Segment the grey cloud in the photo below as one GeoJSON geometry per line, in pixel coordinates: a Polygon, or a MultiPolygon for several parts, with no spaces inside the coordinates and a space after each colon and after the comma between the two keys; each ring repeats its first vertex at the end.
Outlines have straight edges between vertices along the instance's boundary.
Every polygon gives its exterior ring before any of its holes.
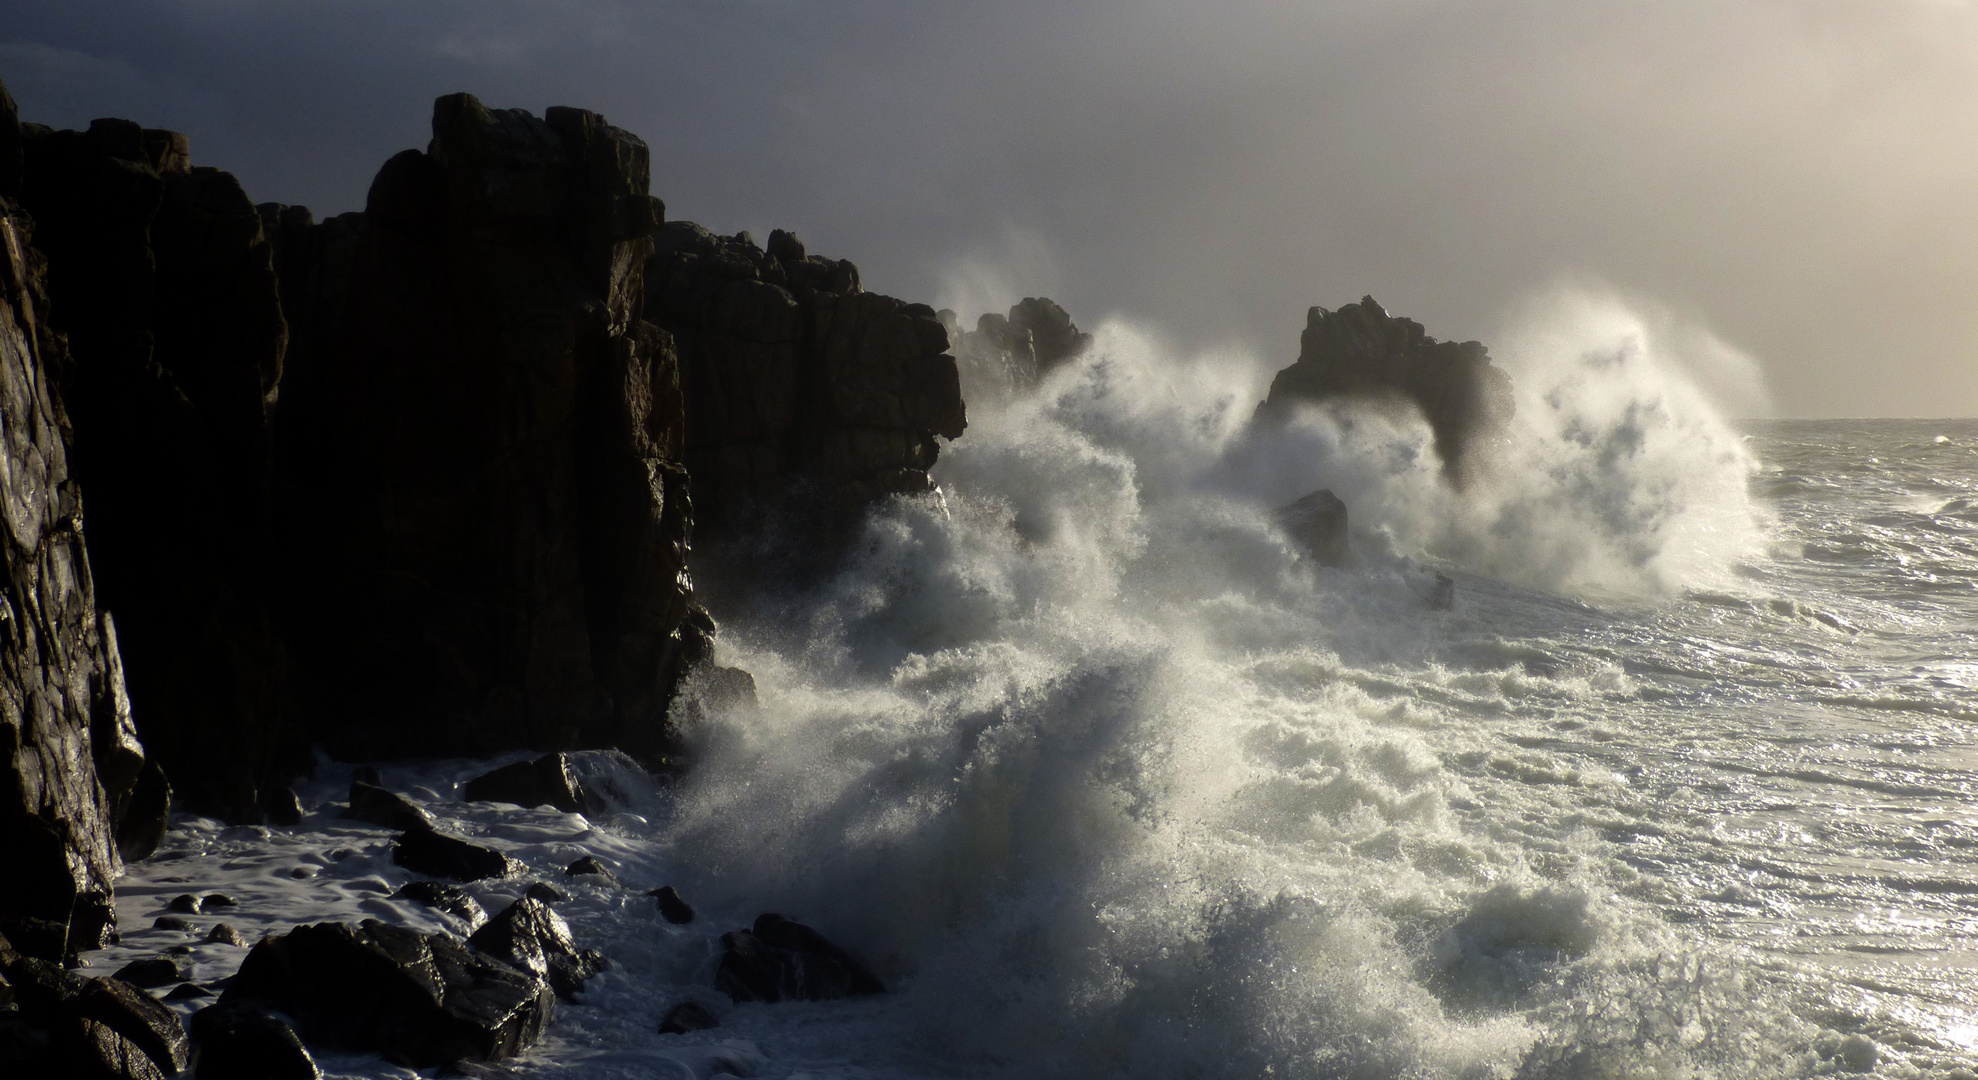
{"type": "Polygon", "coordinates": [[[108,112],[189,131],[198,160],[234,169],[255,195],[335,211],[359,206],[373,170],[393,151],[422,144],[431,97],[464,88],[499,106],[585,105],[644,135],[655,148],[655,185],[673,212],[723,229],[795,226],[816,249],[857,259],[871,285],[908,296],[990,303],[1019,292],[1051,291],[1088,322],[1114,312],[1154,323],[1183,344],[1245,343],[1279,364],[1293,356],[1305,307],[1375,295],[1444,336],[1490,338],[1527,296],[1563,278],[1595,277],[1653,299],[1765,364],[1780,409],[1805,414],[1978,413],[1978,149],[1978,14],[1967,5],[1836,0],[1676,0],[1591,4],[1561,0],[1349,0],[1209,5],[1141,0],[935,4],[885,0],[304,2],[76,0],[57,6],[0,0],[0,69],[30,118],[71,126],[108,112]]]}

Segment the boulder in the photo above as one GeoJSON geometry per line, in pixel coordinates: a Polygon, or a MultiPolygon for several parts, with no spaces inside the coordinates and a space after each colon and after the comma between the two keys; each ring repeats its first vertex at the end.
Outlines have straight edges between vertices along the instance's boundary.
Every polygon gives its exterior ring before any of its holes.
{"type": "Polygon", "coordinates": [[[520,870],[520,864],[498,851],[435,831],[421,830],[401,834],[393,845],[393,862],[416,873],[462,881],[472,881],[507,876],[520,870]]]}
{"type": "Polygon", "coordinates": [[[139,1045],[105,1024],[93,1020],[81,1019],[65,1025],[57,1037],[45,1075],[84,1080],[162,1080],[172,1073],[160,1068],[139,1045]]]}
{"type": "Polygon", "coordinates": [[[463,920],[472,928],[477,927],[487,920],[485,910],[473,897],[457,886],[436,881],[416,881],[407,884],[393,894],[395,898],[407,899],[439,910],[463,920]]]}
{"type": "Polygon", "coordinates": [[[70,1015],[103,1024],[138,1046],[167,1075],[175,1075],[186,1067],[190,1048],[185,1030],[175,1012],[133,984],[119,979],[91,979],[84,990],[67,1003],[66,1010],[70,1015]]]}
{"type": "Polygon", "coordinates": [[[117,971],[114,977],[135,986],[147,988],[153,988],[186,981],[191,976],[191,964],[186,958],[177,956],[157,956],[129,962],[117,971]]]}
{"type": "Polygon", "coordinates": [[[427,812],[400,794],[362,781],[353,781],[349,798],[349,805],[345,816],[392,829],[406,831],[431,831],[436,825],[427,812]]]}
{"type": "Polygon", "coordinates": [[[772,913],[759,914],[751,931],[739,931],[722,935],[723,955],[717,970],[715,986],[737,1001],[821,1000],[884,993],[884,987],[863,964],[809,927],[772,913]]]}
{"type": "Polygon", "coordinates": [[[567,813],[590,809],[592,801],[570,771],[567,756],[562,753],[550,753],[531,761],[513,763],[469,780],[462,787],[462,797],[469,801],[499,801],[526,807],[549,805],[567,813]]]}
{"type": "Polygon", "coordinates": [[[525,892],[526,896],[548,903],[555,903],[564,901],[568,899],[566,895],[552,886],[544,882],[539,881],[531,884],[525,892]]]}
{"type": "Polygon", "coordinates": [[[376,1052],[418,1069],[461,1060],[493,1061],[515,1055],[539,1038],[554,1015],[555,994],[532,974],[479,954],[443,934],[425,934],[368,920],[359,925],[318,923],[263,940],[247,956],[220,1004],[246,1001],[276,1009],[290,1017],[308,1040],[358,1052],[376,1052]]]}
{"type": "Polygon", "coordinates": [[[649,895],[655,896],[658,910],[663,918],[671,924],[689,924],[695,919],[694,909],[688,904],[674,886],[668,885],[650,891],[649,895]]]}
{"type": "Polygon", "coordinates": [[[210,943],[224,944],[239,947],[246,947],[249,943],[242,933],[228,923],[217,923],[211,930],[206,939],[210,943]]]}
{"type": "Polygon", "coordinates": [[[321,1071],[289,1024],[266,1010],[243,1001],[231,1001],[203,1008],[191,1017],[190,1029],[198,1044],[196,1080],[321,1080],[321,1071]]]}
{"type": "Polygon", "coordinates": [[[561,998],[572,999],[590,977],[609,968],[608,962],[598,950],[580,950],[572,939],[567,923],[542,900],[525,896],[491,919],[468,939],[475,948],[544,979],[561,998]]]}
{"type": "Polygon", "coordinates": [[[1347,506],[1330,489],[1320,489],[1273,511],[1273,518],[1280,528],[1314,560],[1325,566],[1342,566],[1350,559],[1347,506]]]}
{"type": "Polygon", "coordinates": [[[1486,347],[1477,342],[1445,342],[1428,336],[1419,322],[1391,316],[1369,296],[1335,311],[1311,307],[1297,362],[1279,372],[1255,417],[1262,422],[1283,422],[1299,405],[1336,401],[1394,405],[1415,410],[1428,422],[1445,476],[1457,487],[1466,484],[1485,465],[1481,458],[1489,444],[1505,436],[1515,408],[1509,377],[1491,364],[1486,347]]]}
{"type": "Polygon", "coordinates": [[[575,861],[564,869],[565,876],[583,876],[590,875],[599,876],[615,882],[616,877],[606,865],[593,856],[587,855],[575,861]]]}

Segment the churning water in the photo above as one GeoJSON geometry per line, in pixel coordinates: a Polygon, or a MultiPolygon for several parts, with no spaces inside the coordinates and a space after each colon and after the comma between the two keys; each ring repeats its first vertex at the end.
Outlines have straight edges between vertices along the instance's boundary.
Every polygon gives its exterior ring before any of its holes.
{"type": "MultiPolygon", "coordinates": [[[[1270,366],[1240,355],[1177,360],[1126,325],[1104,326],[1093,351],[1008,407],[975,413],[938,468],[944,494],[881,507],[840,574],[802,595],[711,598],[724,618],[723,658],[756,674],[760,706],[715,716],[693,733],[698,764],[679,786],[659,790],[600,754],[586,764],[619,793],[618,812],[586,817],[459,802],[455,786],[487,762],[388,764],[385,782],[548,875],[585,852],[614,863],[625,885],[558,879],[576,936],[617,962],[512,1071],[526,1076],[1001,1077],[1744,1077],[1840,1073],[1969,1077],[1978,1060],[1978,830],[1971,731],[1978,712],[1978,421],[1727,423],[1626,313],[1582,305],[1500,348],[1519,390],[1517,430],[1491,452],[1491,478],[1458,495],[1445,485],[1421,422],[1384,413],[1318,410],[1265,435],[1247,428],[1270,366]],[[851,1002],[731,1006],[710,987],[717,938],[765,909],[803,920],[872,962],[894,992],[851,1002]],[[1355,564],[1317,569],[1269,524],[1269,508],[1324,485],[1351,507],[1355,564]],[[657,1036],[658,1015],[689,997],[722,1015],[714,1031],[657,1036]],[[675,883],[703,916],[685,928],[661,922],[643,889],[675,883]],[[1426,602],[1437,572],[1457,581],[1452,609],[1426,602]]],[[[178,820],[163,858],[133,868],[120,902],[126,938],[93,971],[189,939],[147,927],[170,894],[221,888],[242,901],[227,917],[251,935],[317,919],[370,917],[459,932],[433,911],[394,900],[386,833],[334,817],[348,771],[324,767],[305,829],[279,832],[178,820]]],[[[200,978],[227,975],[240,951],[198,945],[200,978]]],[[[331,1073],[404,1075],[377,1059],[329,1056],[331,1073]]],[[[493,911],[527,881],[478,888],[493,911]]]]}

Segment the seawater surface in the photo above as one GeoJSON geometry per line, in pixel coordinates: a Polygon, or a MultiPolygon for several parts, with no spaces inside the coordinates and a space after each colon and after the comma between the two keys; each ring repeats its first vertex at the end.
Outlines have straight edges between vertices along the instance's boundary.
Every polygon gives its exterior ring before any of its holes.
{"type": "MultiPolygon", "coordinates": [[[[607,753],[582,757],[614,808],[588,817],[459,800],[458,785],[490,762],[385,762],[384,779],[462,833],[506,849],[572,896],[559,910],[615,964],[506,1075],[587,1077],[1759,1077],[1839,1074],[1970,1077],[1978,1063],[1978,809],[1972,805],[1978,660],[1978,421],[1725,422],[1642,325],[1618,310],[1580,304],[1527,327],[1500,350],[1520,394],[1515,431],[1488,449],[1486,480],[1452,491],[1419,421],[1389,411],[1316,410],[1270,433],[1247,426],[1272,366],[1244,356],[1175,357],[1129,325],[1102,327],[1095,350],[1015,401],[971,396],[970,432],[943,452],[940,494],[879,507],[843,567],[820,585],[770,594],[710,596],[724,622],[721,659],[755,673],[759,704],[711,716],[692,732],[695,766],[681,783],[661,787],[607,753]],[[805,921],[874,964],[893,992],[853,1002],[734,1006],[710,988],[720,935],[767,909],[805,921]],[[1344,497],[1354,518],[1354,565],[1319,569],[1270,524],[1269,509],[1325,485],[1344,497]],[[722,1016],[714,1031],[658,1036],[659,1014],[689,998],[722,1016]],[[684,928],[661,921],[644,889],[676,884],[702,913],[684,928]],[[614,865],[619,883],[559,876],[582,853],[614,865]],[[1457,582],[1452,608],[1427,602],[1438,572],[1457,582]]],[[[132,868],[119,893],[123,944],[91,959],[94,974],[194,938],[149,927],[173,894],[224,890],[241,903],[219,916],[253,936],[307,921],[368,917],[459,933],[459,923],[388,895],[409,877],[389,861],[387,832],[337,818],[350,767],[325,764],[303,794],[310,818],[294,831],[176,818],[162,856],[132,868]]],[[[406,1076],[375,1057],[324,1055],[332,1075],[406,1076]]],[[[242,950],[197,943],[198,979],[226,976],[242,950]]],[[[521,892],[529,877],[471,886],[491,912],[521,892]]]]}

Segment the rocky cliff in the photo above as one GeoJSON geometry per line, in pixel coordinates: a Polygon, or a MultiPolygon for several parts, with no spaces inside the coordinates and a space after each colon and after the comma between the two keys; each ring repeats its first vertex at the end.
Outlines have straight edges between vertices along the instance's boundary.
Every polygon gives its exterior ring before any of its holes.
{"type": "Polygon", "coordinates": [[[677,220],[662,229],[646,277],[646,310],[677,340],[687,415],[685,458],[704,526],[732,531],[752,509],[779,507],[794,494],[818,512],[856,508],[886,494],[931,491],[928,473],[938,454],[937,437],[958,438],[967,425],[955,360],[948,352],[949,335],[930,307],[864,291],[851,262],[813,257],[791,232],[773,231],[766,251],[746,233],[725,237],[677,220]]]}
{"type": "Polygon", "coordinates": [[[47,254],[51,322],[68,339],[71,356],[62,380],[75,428],[74,470],[90,496],[90,542],[103,602],[117,617],[146,741],[188,806],[235,820],[254,818],[264,790],[307,762],[287,683],[289,658],[267,603],[275,547],[270,514],[270,430],[287,335],[262,222],[233,176],[191,164],[185,137],[119,120],[98,120],[84,132],[28,127],[21,201],[36,221],[35,246],[47,254]]]}
{"type": "Polygon", "coordinates": [[[119,839],[132,858],[149,854],[163,826],[164,792],[135,735],[112,620],[97,607],[91,562],[83,540],[83,505],[70,466],[70,426],[58,378],[68,365],[65,342],[51,330],[43,259],[31,245],[35,224],[17,202],[22,188],[21,131],[12,100],[0,86],[0,466],[0,508],[4,508],[6,579],[0,598],[0,930],[24,952],[57,962],[72,951],[99,947],[113,927],[110,884],[120,869],[119,839]]]}
{"type": "Polygon", "coordinates": [[[646,261],[664,209],[649,193],[649,150],[640,139],[583,110],[554,108],[541,118],[453,94],[436,102],[430,148],[393,157],[374,180],[364,212],[315,224],[304,209],[267,205],[294,343],[281,407],[278,496],[287,561],[282,602],[317,737],[340,755],[479,754],[521,746],[617,745],[649,757],[664,751],[666,706],[684,668],[709,656],[712,624],[695,603],[686,566],[693,518],[682,454],[686,431],[675,342],[644,317],[646,261]]]}
{"type": "Polygon", "coordinates": [[[1279,372],[1257,414],[1258,421],[1275,422],[1288,418],[1299,403],[1352,400],[1413,407],[1427,420],[1446,476],[1459,487],[1477,474],[1489,443],[1502,435],[1514,412],[1510,380],[1490,362],[1486,347],[1477,342],[1445,342],[1428,336],[1420,323],[1389,315],[1371,296],[1332,312],[1320,307],[1310,308],[1297,362],[1279,372]]]}

